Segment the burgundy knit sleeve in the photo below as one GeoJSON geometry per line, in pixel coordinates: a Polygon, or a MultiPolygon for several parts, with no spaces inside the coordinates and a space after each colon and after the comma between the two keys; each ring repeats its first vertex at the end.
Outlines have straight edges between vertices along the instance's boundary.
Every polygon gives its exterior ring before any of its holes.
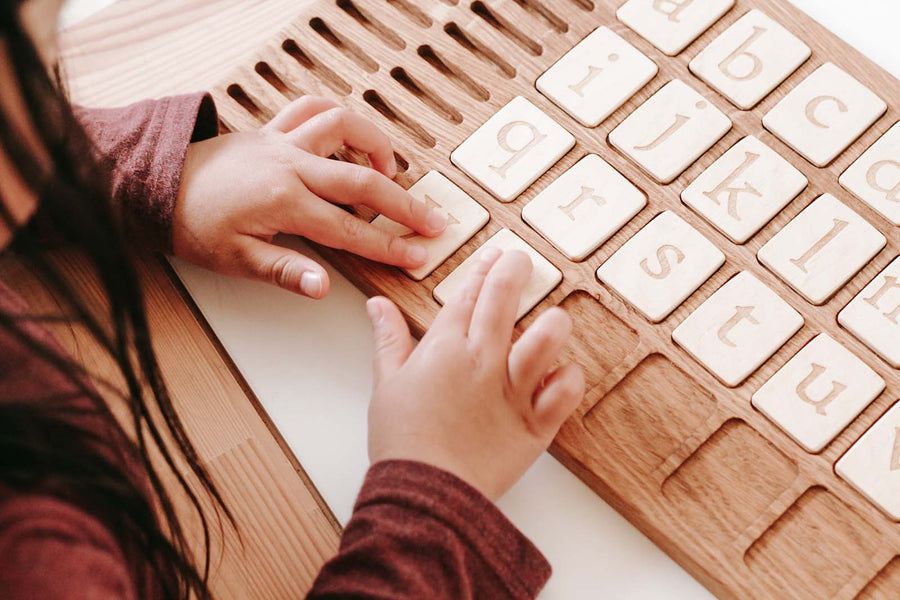
{"type": "Polygon", "coordinates": [[[407,461],[384,461],[371,467],[358,497],[352,518],[344,530],[338,555],[323,567],[308,597],[314,600],[334,598],[367,599],[407,599],[535,598],[550,576],[551,567],[530,541],[507,520],[497,507],[476,490],[452,474],[422,463],[407,461]]]}
{"type": "Polygon", "coordinates": [[[127,235],[149,249],[167,252],[171,251],[171,223],[188,147],[191,142],[214,137],[218,131],[218,120],[213,99],[207,94],[197,93],[140,102],[126,107],[107,109],[91,109],[76,107],[76,116],[94,143],[100,159],[112,175],[113,202],[120,211],[127,235]]]}

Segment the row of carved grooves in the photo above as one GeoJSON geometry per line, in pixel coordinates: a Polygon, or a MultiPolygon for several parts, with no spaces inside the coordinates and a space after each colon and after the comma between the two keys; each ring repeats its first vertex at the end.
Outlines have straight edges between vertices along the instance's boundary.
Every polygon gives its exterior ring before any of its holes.
{"type": "Polygon", "coordinates": [[[395,151],[394,156],[397,166],[399,172],[406,172],[409,168],[409,162],[401,155],[395,151]]]}
{"type": "Polygon", "coordinates": [[[431,89],[415,79],[401,67],[394,67],[390,73],[392,78],[399,82],[405,89],[445,119],[454,124],[460,124],[463,120],[462,116],[459,111],[443,99],[431,89]]]}
{"type": "Polygon", "coordinates": [[[581,9],[587,12],[592,12],[595,6],[593,0],[571,0],[573,4],[577,6],[581,9]]]}
{"type": "Polygon", "coordinates": [[[408,116],[398,111],[375,90],[369,89],[364,92],[363,99],[383,116],[393,122],[398,126],[409,134],[421,145],[427,148],[433,148],[436,144],[436,140],[427,132],[423,126],[408,116]]]}
{"type": "Polygon", "coordinates": [[[473,12],[484,20],[491,26],[530,53],[535,56],[540,56],[543,50],[542,46],[520,30],[502,16],[494,12],[480,0],[475,0],[470,7],[473,12]]]}
{"type": "Polygon", "coordinates": [[[403,50],[406,46],[404,40],[391,29],[382,23],[370,14],[357,6],[350,0],[336,0],[336,5],[342,10],[366,29],[378,37],[389,46],[397,50],[403,50]]]}
{"type": "Polygon", "coordinates": [[[417,50],[418,55],[441,74],[474,99],[483,102],[490,99],[490,92],[483,87],[462,70],[444,61],[440,55],[429,45],[422,45],[417,50]]]}
{"type": "Polygon", "coordinates": [[[516,74],[516,69],[506,61],[495,51],[473,36],[465,32],[454,22],[449,22],[444,27],[444,31],[461,46],[479,58],[497,69],[505,77],[512,80],[516,74]]]}
{"type": "Polygon", "coordinates": [[[443,3],[449,6],[454,6],[458,5],[458,0],[441,0],[443,3]]]}
{"type": "Polygon", "coordinates": [[[535,15],[546,22],[554,30],[559,33],[566,33],[569,28],[568,23],[557,15],[555,12],[539,0],[513,0],[519,5],[528,12],[535,15]]]}
{"type": "Polygon", "coordinates": [[[405,15],[414,23],[424,28],[429,28],[432,24],[432,19],[423,11],[417,6],[412,3],[408,0],[384,0],[389,4],[405,15]]]}
{"type": "Polygon", "coordinates": [[[275,72],[266,61],[261,61],[256,63],[254,68],[255,72],[280,93],[286,96],[296,96],[296,90],[292,90],[290,86],[275,72]]]}
{"type": "Polygon", "coordinates": [[[282,49],[299,63],[304,68],[315,73],[326,85],[337,93],[344,96],[349,95],[352,91],[352,87],[342,78],[329,68],[308,54],[292,39],[286,39],[282,45],[282,49]]]}
{"type": "Polygon", "coordinates": [[[319,17],[315,17],[310,20],[309,24],[312,29],[333,46],[344,53],[352,60],[362,68],[370,73],[374,73],[378,71],[379,66],[373,59],[356,44],[342,35],[334,31],[319,17]]]}
{"type": "Polygon", "coordinates": [[[266,120],[263,110],[257,104],[246,92],[239,84],[235,83],[227,86],[226,93],[254,118],[261,121],[266,120]]]}

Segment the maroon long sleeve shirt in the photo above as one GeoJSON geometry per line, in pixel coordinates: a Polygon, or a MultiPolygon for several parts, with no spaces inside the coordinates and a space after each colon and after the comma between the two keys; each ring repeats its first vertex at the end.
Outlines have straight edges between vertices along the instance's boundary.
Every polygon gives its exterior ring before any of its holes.
{"type": "MultiPolygon", "coordinates": [[[[316,599],[335,598],[379,599],[426,598],[533,598],[549,578],[550,566],[533,545],[484,496],[454,475],[420,462],[388,461],[373,465],[366,476],[351,518],[343,533],[338,554],[323,567],[308,597],[316,599]]],[[[100,518],[47,494],[16,495],[0,487],[0,599],[133,600],[155,592],[135,588],[134,569],[100,518]]],[[[113,201],[121,208],[125,227],[155,250],[170,250],[172,216],[188,144],[216,135],[217,119],[211,98],[200,94],[145,102],[122,109],[80,111],[79,116],[113,174],[113,201]]],[[[45,394],[67,384],[54,369],[0,329],[0,399],[45,394]],[[39,394],[29,386],[41,385],[39,394]]],[[[0,311],[28,310],[20,298],[0,282],[0,311]]],[[[46,339],[49,333],[34,324],[32,335],[46,339]]]]}

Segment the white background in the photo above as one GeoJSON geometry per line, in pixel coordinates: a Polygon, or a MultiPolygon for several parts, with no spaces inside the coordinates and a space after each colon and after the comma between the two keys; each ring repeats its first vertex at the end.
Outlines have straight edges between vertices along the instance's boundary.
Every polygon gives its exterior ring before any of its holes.
{"type": "MultiPolygon", "coordinates": [[[[365,297],[332,269],[332,292],[326,300],[313,302],[264,285],[230,279],[175,261],[176,268],[196,301],[236,364],[339,520],[344,523],[351,513],[352,503],[367,466],[365,417],[371,382],[371,335],[364,307],[365,297]]],[[[551,457],[546,454],[500,502],[501,508],[539,546],[554,566],[554,574],[542,598],[613,598],[673,600],[711,598],[707,591],[551,457]]],[[[900,3],[890,0],[792,0],[796,5],[900,78],[900,54],[896,46],[896,24],[900,22],[900,3]]],[[[69,0],[63,14],[62,25],[71,25],[116,0],[69,0]]]]}

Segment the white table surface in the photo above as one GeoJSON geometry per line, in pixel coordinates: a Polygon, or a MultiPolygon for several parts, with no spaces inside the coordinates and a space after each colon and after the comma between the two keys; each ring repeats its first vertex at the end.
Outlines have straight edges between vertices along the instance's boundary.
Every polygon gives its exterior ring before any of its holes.
{"type": "MultiPolygon", "coordinates": [[[[371,381],[372,338],[364,306],[365,296],[331,268],[332,289],[328,299],[312,301],[260,284],[219,276],[174,259],[174,267],[233,360],[340,522],[346,522],[368,463],[366,451],[366,413],[371,381]]],[[[554,574],[541,597],[548,599],[613,598],[674,600],[712,598],[707,591],[658,548],[549,455],[544,455],[515,487],[500,500],[500,507],[537,545],[553,564],[554,574]]],[[[900,54],[895,47],[896,23],[900,22],[900,4],[892,0],[791,0],[795,4],[899,78],[900,54]]],[[[71,25],[116,0],[69,0],[62,16],[63,25],[71,25]]]]}

